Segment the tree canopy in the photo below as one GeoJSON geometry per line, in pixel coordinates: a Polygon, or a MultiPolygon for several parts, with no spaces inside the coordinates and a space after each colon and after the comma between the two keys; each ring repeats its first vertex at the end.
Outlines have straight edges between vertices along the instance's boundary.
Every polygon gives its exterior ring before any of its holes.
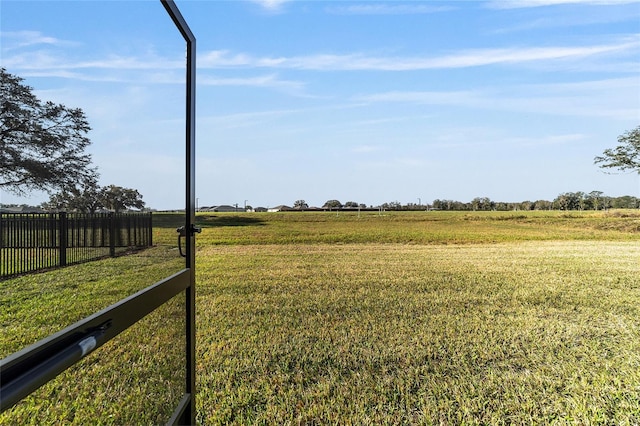
{"type": "Polygon", "coordinates": [[[296,200],[293,205],[293,208],[302,210],[304,209],[308,209],[309,207],[306,201],[302,199],[298,200],[296,200]]]}
{"type": "Polygon", "coordinates": [[[142,200],[142,195],[137,190],[133,189],[125,188],[113,185],[110,185],[101,189],[101,197],[102,205],[106,208],[118,212],[131,208],[142,209],[145,204],[142,200]]]}
{"type": "Polygon", "coordinates": [[[78,108],[69,108],[61,104],[40,101],[32,92],[32,88],[23,84],[23,79],[7,72],[5,68],[0,68],[0,188],[18,194],[24,194],[34,190],[52,192],[57,189],[74,187],[79,182],[95,179],[96,171],[90,167],[92,157],[84,151],[90,145],[90,141],[86,135],[90,127],[83,111],[78,108]]]}
{"type": "Polygon", "coordinates": [[[104,187],[98,186],[95,180],[85,182],[87,183],[66,189],[51,196],[49,201],[43,204],[44,208],[50,210],[57,210],[76,211],[86,213],[93,213],[100,209],[106,208],[113,211],[118,212],[132,208],[140,209],[144,208],[145,204],[142,200],[142,196],[137,190],[111,185],[104,187]]]}
{"type": "Polygon", "coordinates": [[[328,209],[335,208],[340,208],[343,206],[341,202],[338,200],[333,199],[335,200],[327,200],[323,206],[325,208],[330,208],[328,209]]]}
{"type": "Polygon", "coordinates": [[[634,171],[640,174],[640,125],[634,129],[626,132],[618,137],[618,145],[614,148],[605,150],[602,156],[596,156],[593,162],[603,168],[617,169],[621,171],[634,171]]]}
{"type": "Polygon", "coordinates": [[[49,201],[43,204],[42,207],[48,210],[76,211],[86,213],[93,213],[102,208],[103,206],[101,194],[102,190],[98,185],[96,179],[89,179],[78,185],[72,187],[68,187],[58,193],[51,195],[49,201]]]}

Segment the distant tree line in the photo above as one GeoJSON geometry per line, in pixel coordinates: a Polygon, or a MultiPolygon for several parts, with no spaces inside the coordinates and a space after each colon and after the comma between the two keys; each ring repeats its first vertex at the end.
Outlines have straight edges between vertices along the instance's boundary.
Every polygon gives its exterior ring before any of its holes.
{"type": "MultiPolygon", "coordinates": [[[[543,210],[603,210],[615,208],[622,209],[631,209],[640,208],[640,198],[632,196],[609,197],[600,191],[592,191],[588,193],[582,192],[568,192],[560,194],[553,201],[545,200],[514,202],[506,202],[494,201],[487,197],[477,197],[468,203],[449,199],[436,199],[430,204],[421,204],[411,203],[403,204],[397,201],[386,202],[376,207],[351,201],[343,204],[338,200],[328,200],[321,208],[325,210],[364,209],[376,209],[405,211],[426,210],[465,211],[484,211],[543,210]]],[[[305,208],[309,208],[306,202],[300,200],[293,205],[299,207],[302,203],[305,208]]]]}
{"type": "Polygon", "coordinates": [[[611,197],[606,195],[599,191],[593,191],[588,193],[580,192],[568,192],[558,195],[553,201],[545,200],[514,202],[503,202],[493,201],[486,197],[479,197],[475,198],[470,202],[463,202],[451,200],[445,200],[435,199],[429,208],[448,211],[489,211],[494,210],[499,211],[522,210],[603,210],[615,208],[628,209],[640,208],[640,198],[632,196],[611,197]]]}

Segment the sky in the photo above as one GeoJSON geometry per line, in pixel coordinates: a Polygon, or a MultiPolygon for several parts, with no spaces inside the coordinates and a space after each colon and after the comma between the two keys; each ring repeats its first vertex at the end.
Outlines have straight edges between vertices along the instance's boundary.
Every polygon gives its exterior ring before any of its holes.
{"type": "MultiPolygon", "coordinates": [[[[593,163],[594,157],[615,146],[619,135],[640,125],[640,2],[624,0],[330,1],[267,0],[253,1],[209,1],[175,0],[197,40],[196,191],[199,207],[226,204],[271,207],[304,199],[310,206],[322,206],[328,199],[376,206],[386,202],[430,204],[434,199],[469,201],[478,196],[506,202],[552,200],[563,192],[601,191],[610,196],[640,195],[639,174],[606,174],[593,163]]],[[[83,109],[92,128],[90,152],[100,174],[100,183],[138,189],[149,208],[164,209],[184,207],[184,92],[185,43],[159,1],[55,1],[3,0],[0,4],[0,51],[2,68],[23,78],[39,98],[83,109]]],[[[36,193],[21,198],[5,191],[0,194],[0,202],[38,204],[48,199],[48,194],[36,193]]]]}

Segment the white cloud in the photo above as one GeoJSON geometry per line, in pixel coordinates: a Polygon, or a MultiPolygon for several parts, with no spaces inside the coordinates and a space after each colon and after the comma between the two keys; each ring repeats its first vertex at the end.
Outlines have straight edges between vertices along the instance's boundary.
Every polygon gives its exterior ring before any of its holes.
{"type": "Polygon", "coordinates": [[[374,4],[362,4],[343,6],[334,6],[327,8],[328,13],[348,15],[394,15],[417,14],[428,14],[454,10],[454,8],[449,6],[437,6],[433,4],[383,4],[378,3],[374,4]]]}
{"type": "Polygon", "coordinates": [[[264,8],[270,11],[278,11],[281,9],[282,5],[292,0],[252,0],[253,2],[258,4],[264,8]]]}
{"type": "Polygon", "coordinates": [[[38,31],[32,31],[24,30],[26,31],[4,32],[0,32],[0,36],[3,41],[3,50],[21,49],[26,47],[40,45],[53,45],[57,46],[72,45],[77,45],[80,43],[68,41],[45,35],[38,31]]]}
{"type": "Polygon", "coordinates": [[[206,117],[200,117],[198,121],[199,126],[212,126],[216,128],[221,128],[232,129],[246,127],[258,127],[271,122],[275,119],[293,114],[299,113],[300,110],[289,109],[291,110],[283,110],[261,111],[241,113],[230,114],[206,117]]]}
{"type": "Polygon", "coordinates": [[[227,50],[213,50],[199,55],[198,60],[198,66],[206,68],[207,67],[237,67],[251,65],[254,59],[245,54],[233,54],[227,50]]]}
{"type": "Polygon", "coordinates": [[[635,37],[624,39],[616,43],[586,46],[556,47],[522,47],[468,50],[437,57],[379,57],[360,54],[322,54],[287,57],[255,57],[245,54],[233,54],[227,51],[215,51],[204,54],[204,59],[200,61],[200,66],[206,68],[233,68],[254,67],[328,71],[408,71],[432,69],[464,68],[500,64],[510,64],[577,59],[606,54],[623,53],[640,48],[640,40],[635,37]]]}
{"type": "Polygon", "coordinates": [[[138,70],[143,69],[184,69],[185,65],[184,61],[153,56],[132,56],[110,55],[99,59],[81,60],[70,59],[61,55],[57,55],[51,52],[39,51],[28,52],[17,55],[3,57],[3,64],[9,67],[17,68],[26,70],[33,69],[43,70],[98,69],[138,70]]]}
{"type": "Polygon", "coordinates": [[[584,141],[588,139],[587,135],[575,133],[576,134],[571,134],[549,135],[535,138],[531,137],[524,138],[520,137],[518,138],[506,139],[504,142],[510,145],[517,145],[525,147],[536,147],[546,145],[551,145],[574,144],[584,141]]]}
{"type": "Polygon", "coordinates": [[[305,83],[297,81],[279,79],[276,74],[271,74],[267,75],[250,77],[233,77],[233,78],[209,76],[198,76],[197,81],[198,85],[217,86],[238,86],[259,87],[276,88],[294,92],[302,90],[305,86],[305,83]]]}
{"type": "Polygon", "coordinates": [[[637,121],[639,104],[637,96],[629,95],[638,92],[638,78],[623,78],[575,83],[528,85],[460,91],[439,92],[429,91],[394,91],[371,94],[357,97],[357,101],[377,103],[407,103],[452,106],[466,108],[526,112],[562,116],[597,117],[619,120],[637,121]]]}

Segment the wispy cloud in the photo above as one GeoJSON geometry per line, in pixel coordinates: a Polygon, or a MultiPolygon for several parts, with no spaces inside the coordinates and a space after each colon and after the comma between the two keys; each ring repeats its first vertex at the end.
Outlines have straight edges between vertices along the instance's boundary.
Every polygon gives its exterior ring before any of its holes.
{"type": "Polygon", "coordinates": [[[76,69],[116,69],[120,70],[127,69],[177,69],[184,68],[184,62],[180,60],[165,58],[154,56],[132,56],[110,55],[100,58],[85,60],[81,60],[71,59],[65,56],[46,51],[35,51],[33,52],[28,52],[3,58],[3,62],[6,66],[29,70],[30,69],[43,69],[56,70],[65,69],[69,70],[76,69]]]}
{"type": "Polygon", "coordinates": [[[148,54],[126,56],[118,55],[108,55],[92,58],[86,56],[81,59],[77,57],[70,51],[59,51],[55,49],[37,49],[18,53],[3,51],[2,65],[13,72],[17,72],[24,77],[50,77],[70,79],[84,81],[107,82],[126,82],[143,80],[147,83],[174,84],[184,83],[184,73],[179,71],[184,70],[184,61],[177,58],[169,58],[148,54]]]}
{"type": "Polygon", "coordinates": [[[487,2],[486,6],[490,8],[503,9],[528,8],[535,7],[552,6],[570,4],[597,5],[606,6],[636,3],[640,3],[638,0],[492,0],[487,2]]]}
{"type": "Polygon", "coordinates": [[[402,15],[429,14],[454,10],[456,8],[449,6],[440,6],[432,4],[381,4],[361,4],[351,5],[331,6],[326,9],[328,13],[344,15],[402,15]]]}
{"type": "Polygon", "coordinates": [[[228,50],[213,50],[199,55],[198,62],[198,66],[205,68],[232,67],[250,66],[257,61],[256,59],[247,54],[239,53],[233,53],[228,50]]]}
{"type": "MultiPolygon", "coordinates": [[[[463,50],[438,56],[379,56],[362,53],[340,54],[314,54],[299,56],[257,56],[225,50],[214,50],[200,54],[197,67],[201,70],[211,69],[264,68],[314,71],[410,71],[467,68],[493,65],[542,64],[574,61],[604,56],[637,54],[640,49],[640,37],[630,36],[613,42],[582,46],[512,47],[463,50]]],[[[50,72],[53,77],[85,70],[115,70],[122,72],[129,70],[178,70],[184,67],[184,59],[163,57],[147,52],[137,55],[106,55],[101,57],[80,59],[69,56],[69,52],[58,52],[54,50],[42,49],[11,52],[3,49],[3,65],[8,68],[43,73],[50,72]]],[[[268,86],[300,90],[304,84],[297,81],[281,80],[274,75],[257,77],[224,79],[218,78],[205,79],[212,85],[235,85],[268,86]]],[[[57,39],[32,32],[20,36],[24,43],[58,43],[57,39]]],[[[100,77],[92,74],[91,78],[100,77]]],[[[3,33],[3,40],[7,33],[3,33]]]]}
{"type": "Polygon", "coordinates": [[[424,104],[447,105],[466,105],[468,106],[477,105],[484,97],[480,91],[444,91],[440,92],[436,91],[390,91],[359,96],[355,98],[356,101],[365,102],[384,102],[413,103],[424,104]]]}
{"type": "Polygon", "coordinates": [[[406,103],[447,106],[475,109],[546,114],[558,116],[601,117],[618,120],[636,120],[638,113],[638,102],[627,95],[630,91],[638,91],[638,78],[623,78],[576,83],[527,85],[495,88],[486,88],[464,91],[395,91],[376,93],[356,97],[353,101],[376,103],[406,103]],[[610,105],[606,109],[601,106],[610,105]]]}
{"type": "Polygon", "coordinates": [[[583,26],[598,24],[609,24],[637,20],[637,16],[631,16],[625,11],[620,11],[620,13],[614,14],[599,14],[597,13],[585,15],[581,15],[577,14],[569,16],[559,16],[555,15],[550,17],[535,19],[527,19],[521,22],[515,22],[501,28],[492,31],[497,34],[507,33],[511,33],[519,31],[528,31],[547,28],[561,28],[583,26]]]}
{"type": "MultiPolygon", "coordinates": [[[[284,117],[311,115],[317,115],[325,111],[329,111],[333,112],[341,110],[347,110],[360,108],[367,105],[361,101],[341,104],[333,104],[308,108],[302,108],[280,109],[229,114],[219,115],[199,118],[199,124],[213,123],[217,126],[228,128],[247,127],[260,126],[266,123],[273,123],[274,120],[284,117]]],[[[299,121],[296,117],[293,122],[299,121]]],[[[326,128],[326,123],[322,125],[326,128]]]]}
{"type": "Polygon", "coordinates": [[[507,138],[504,142],[510,145],[517,145],[525,147],[535,147],[547,145],[555,145],[574,144],[582,142],[588,139],[587,135],[576,133],[570,134],[549,135],[542,137],[515,138],[509,139],[507,138]]]}
{"type": "Polygon", "coordinates": [[[306,85],[303,81],[286,80],[280,79],[277,74],[262,75],[249,77],[225,77],[201,75],[197,78],[198,85],[209,86],[228,86],[268,88],[281,90],[293,95],[301,96],[305,96],[304,89],[306,85]]]}
{"type": "Polygon", "coordinates": [[[26,31],[4,32],[0,32],[0,37],[3,41],[3,50],[8,50],[19,49],[32,46],[43,45],[64,46],[77,45],[80,43],[59,39],[55,37],[47,36],[38,31],[26,31]]]}
{"type": "Polygon", "coordinates": [[[253,2],[258,4],[264,8],[265,9],[272,12],[277,12],[281,10],[282,6],[283,5],[292,0],[252,0],[253,2]]]}
{"type": "Polygon", "coordinates": [[[0,32],[2,52],[2,65],[14,71],[19,70],[22,76],[57,77],[79,79],[87,81],[120,81],[124,73],[133,70],[147,70],[157,74],[152,80],[159,82],[163,79],[168,83],[168,71],[184,69],[184,58],[180,56],[172,57],[159,55],[152,50],[126,55],[95,51],[87,48],[84,42],[64,40],[35,31],[0,32]],[[118,71],[109,76],[101,72],[118,71]],[[164,71],[164,77],[159,73],[164,71]]]}
{"type": "Polygon", "coordinates": [[[251,68],[255,67],[327,71],[408,71],[434,69],[464,68],[500,64],[509,64],[576,59],[605,54],[620,53],[640,48],[640,40],[636,37],[631,39],[625,39],[615,43],[586,46],[524,47],[467,50],[437,57],[390,57],[370,56],[363,54],[322,54],[287,57],[256,57],[246,54],[234,54],[228,51],[212,51],[204,54],[199,65],[205,68],[251,68]]]}

